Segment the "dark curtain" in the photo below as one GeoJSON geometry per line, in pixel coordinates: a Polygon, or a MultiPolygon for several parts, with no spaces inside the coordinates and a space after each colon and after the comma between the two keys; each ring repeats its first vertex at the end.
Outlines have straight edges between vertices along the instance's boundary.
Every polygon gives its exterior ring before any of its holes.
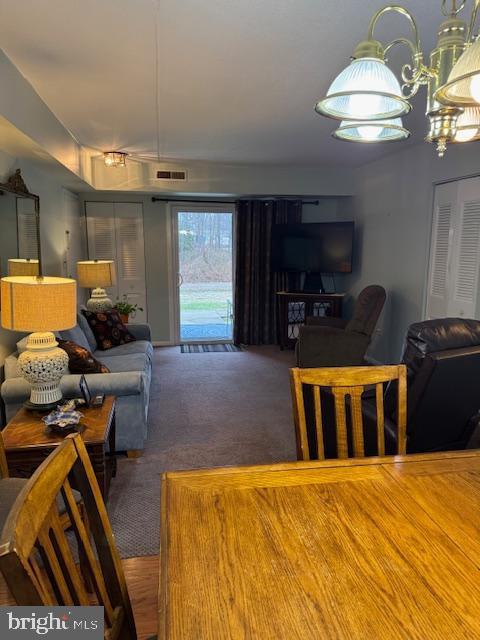
{"type": "Polygon", "coordinates": [[[299,288],[298,277],[294,274],[276,273],[271,270],[271,240],[273,226],[277,224],[294,223],[301,223],[302,211],[302,200],[241,200],[236,203],[236,258],[234,320],[234,344],[258,345],[263,344],[277,344],[277,312],[276,291],[299,288]]]}

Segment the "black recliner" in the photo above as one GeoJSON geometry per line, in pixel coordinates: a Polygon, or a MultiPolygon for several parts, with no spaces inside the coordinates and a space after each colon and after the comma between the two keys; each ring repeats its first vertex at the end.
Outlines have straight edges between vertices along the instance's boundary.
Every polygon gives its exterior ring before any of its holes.
{"type": "MultiPolygon", "coordinates": [[[[407,453],[416,453],[463,449],[467,447],[473,436],[479,435],[480,422],[480,321],[455,318],[445,318],[411,324],[407,332],[402,362],[407,365],[407,453]]],[[[396,409],[397,389],[392,383],[386,390],[384,398],[386,455],[396,453],[396,409]]],[[[373,393],[362,402],[365,454],[369,456],[377,455],[376,436],[376,415],[375,398],[373,393]]],[[[333,399],[327,391],[322,391],[322,409],[325,428],[325,447],[326,457],[336,457],[335,414],[333,399]]],[[[316,450],[316,437],[313,414],[313,403],[306,390],[307,427],[310,451],[316,450]]],[[[349,412],[347,406],[347,421],[349,421],[349,412]]]]}
{"type": "MultiPolygon", "coordinates": [[[[407,453],[462,449],[466,448],[480,419],[480,321],[457,318],[443,318],[413,324],[408,328],[402,362],[407,365],[408,398],[407,403],[407,453]]],[[[385,410],[390,419],[394,420],[396,408],[396,394],[393,386],[387,389],[385,397],[385,410]]],[[[390,428],[389,433],[393,437],[394,430],[390,428]]]]}

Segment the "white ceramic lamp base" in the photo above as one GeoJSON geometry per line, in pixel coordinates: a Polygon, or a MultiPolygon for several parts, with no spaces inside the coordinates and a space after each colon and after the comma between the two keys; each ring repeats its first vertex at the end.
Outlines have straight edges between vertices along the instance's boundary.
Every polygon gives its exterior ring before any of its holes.
{"type": "Polygon", "coordinates": [[[30,334],[27,341],[27,350],[19,355],[18,366],[21,375],[32,385],[30,401],[24,404],[27,408],[36,409],[52,409],[62,400],[62,394],[59,385],[61,378],[68,369],[68,355],[64,350],[60,349],[53,333],[49,332],[39,332],[30,334]]]}
{"type": "Polygon", "coordinates": [[[113,304],[110,298],[108,298],[106,291],[102,288],[95,288],[92,292],[91,298],[87,301],[86,305],[88,310],[95,313],[99,313],[111,310],[113,308],[113,304]]]}

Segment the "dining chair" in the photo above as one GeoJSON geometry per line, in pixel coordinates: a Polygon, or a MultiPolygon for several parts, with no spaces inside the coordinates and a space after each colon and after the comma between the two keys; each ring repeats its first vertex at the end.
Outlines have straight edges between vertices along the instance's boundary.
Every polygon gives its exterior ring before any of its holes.
{"type": "Polygon", "coordinates": [[[310,460],[312,452],[320,460],[325,459],[324,439],[325,435],[321,390],[326,389],[333,399],[337,458],[365,457],[364,427],[362,409],[362,397],[368,388],[369,393],[374,388],[376,404],[376,444],[378,456],[385,455],[384,384],[396,381],[398,391],[396,449],[398,454],[406,454],[406,368],[403,364],[392,366],[366,366],[315,368],[294,368],[290,369],[293,407],[297,448],[297,459],[302,460],[310,460]],[[313,391],[313,408],[316,445],[316,451],[311,452],[309,444],[304,391],[309,388],[313,391]]]}
{"type": "MultiPolygon", "coordinates": [[[[11,508],[20,493],[28,482],[27,478],[10,477],[3,437],[0,430],[0,531],[2,530],[11,508]]],[[[72,526],[63,500],[61,494],[57,498],[58,507],[62,526],[67,530],[72,526]]],[[[81,494],[74,489],[73,494],[78,505],[81,516],[88,531],[88,520],[81,494]]],[[[84,558],[82,554],[80,557],[82,570],[84,569],[84,558]]],[[[88,575],[86,572],[87,586],[90,587],[88,580],[88,575]]]]}
{"type": "Polygon", "coordinates": [[[99,605],[104,607],[104,636],[106,640],[133,640],[137,637],[133,615],[123,570],[103,500],[86,448],[80,435],[74,434],[69,436],[57,447],[28,480],[11,509],[0,535],[0,570],[17,605],[37,606],[44,605],[78,606],[83,605],[99,605]],[[86,558],[94,593],[88,594],[83,573],[75,559],[75,550],[86,558]],[[72,483],[81,492],[90,524],[93,545],[72,490],[72,483]],[[62,496],[72,527],[73,535],[68,535],[61,523],[57,497],[62,496]]]}

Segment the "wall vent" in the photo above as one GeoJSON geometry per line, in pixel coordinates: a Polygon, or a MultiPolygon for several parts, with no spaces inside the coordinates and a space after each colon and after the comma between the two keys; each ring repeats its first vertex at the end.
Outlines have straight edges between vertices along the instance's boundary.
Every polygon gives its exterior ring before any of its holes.
{"type": "Polygon", "coordinates": [[[184,170],[157,170],[156,175],[157,179],[161,180],[170,181],[187,181],[187,172],[184,170]]]}

